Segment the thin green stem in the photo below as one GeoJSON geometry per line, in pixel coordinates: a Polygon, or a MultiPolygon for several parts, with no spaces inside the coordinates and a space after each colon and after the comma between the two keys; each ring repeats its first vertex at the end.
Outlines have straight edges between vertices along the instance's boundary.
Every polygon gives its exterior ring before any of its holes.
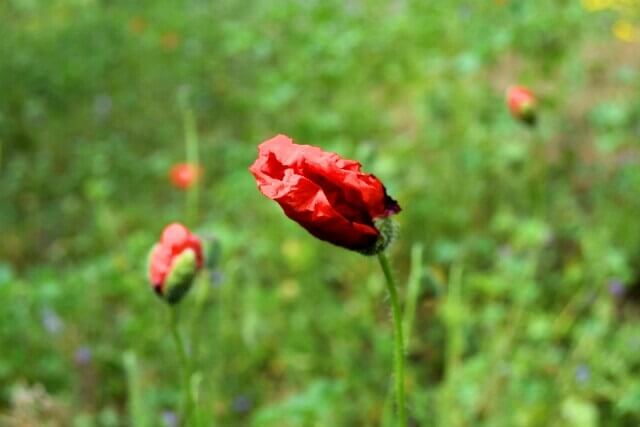
{"type": "Polygon", "coordinates": [[[462,265],[456,263],[452,266],[449,277],[447,296],[443,312],[446,330],[445,373],[445,379],[442,391],[443,400],[438,407],[439,419],[438,425],[460,425],[464,424],[461,418],[462,413],[456,409],[455,394],[459,369],[464,349],[464,302],[462,293],[463,271],[462,265]]]}
{"type": "Polygon", "coordinates": [[[123,360],[126,374],[128,390],[128,404],[129,422],[132,427],[148,427],[150,424],[149,416],[144,403],[143,395],[144,391],[140,379],[140,369],[136,355],[133,351],[127,350],[123,356],[123,360]]]}
{"type": "MultiPolygon", "coordinates": [[[[188,104],[188,99],[183,100],[183,116],[185,137],[186,159],[189,164],[196,168],[200,168],[199,159],[199,146],[195,114],[188,104]]],[[[199,189],[200,185],[199,181],[201,177],[198,177],[189,189],[187,193],[187,217],[191,224],[197,222],[199,207],[199,189]]]]}
{"type": "Polygon", "coordinates": [[[182,390],[183,394],[182,409],[182,414],[184,421],[184,425],[189,426],[195,404],[191,390],[191,364],[188,356],[183,338],[179,328],[179,316],[178,307],[170,306],[170,330],[177,350],[179,362],[179,367],[182,378],[182,390]]]}
{"type": "Polygon", "coordinates": [[[190,324],[190,332],[192,355],[192,361],[198,366],[200,355],[200,327],[203,323],[203,318],[205,306],[207,302],[210,287],[208,283],[203,283],[204,281],[199,280],[203,275],[199,275],[195,280],[193,286],[194,297],[195,301],[190,324]]]}
{"type": "Polygon", "coordinates": [[[539,124],[535,128],[531,129],[530,148],[530,169],[529,184],[534,192],[534,209],[545,218],[547,217],[549,205],[549,197],[551,193],[549,190],[549,181],[548,170],[549,168],[547,156],[545,139],[539,124]]]}
{"type": "MultiPolygon", "coordinates": [[[[198,402],[201,379],[202,375],[198,369],[200,367],[201,351],[201,335],[200,326],[205,323],[203,319],[210,286],[202,280],[202,275],[198,275],[193,285],[194,289],[195,304],[191,318],[191,322],[189,326],[189,333],[191,345],[191,351],[190,358],[192,369],[190,389],[192,394],[192,398],[194,402],[198,402]]],[[[202,425],[199,419],[200,414],[196,406],[193,417],[195,426],[202,425]]]]}
{"type": "Polygon", "coordinates": [[[397,417],[397,425],[401,427],[406,427],[407,423],[405,404],[404,375],[404,345],[402,315],[402,311],[400,306],[395,282],[390,267],[388,259],[383,252],[379,252],[378,258],[385,277],[391,305],[394,327],[394,375],[397,417]]]}
{"type": "Polygon", "coordinates": [[[463,324],[462,325],[464,312],[462,297],[462,279],[463,271],[461,266],[456,264],[452,268],[449,280],[449,286],[446,305],[447,329],[446,373],[448,381],[452,381],[454,376],[454,372],[459,366],[464,345],[463,324]]]}
{"type": "Polygon", "coordinates": [[[417,243],[412,246],[411,255],[410,273],[407,285],[407,291],[405,303],[404,318],[404,330],[405,346],[409,347],[411,340],[411,334],[415,318],[416,306],[420,288],[420,283],[423,273],[422,261],[423,247],[421,243],[417,243]]]}

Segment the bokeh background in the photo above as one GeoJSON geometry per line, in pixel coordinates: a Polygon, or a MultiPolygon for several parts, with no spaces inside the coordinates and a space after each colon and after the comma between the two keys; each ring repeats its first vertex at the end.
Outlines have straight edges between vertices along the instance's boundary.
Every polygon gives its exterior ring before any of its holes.
{"type": "Polygon", "coordinates": [[[2,0],[0,10],[0,424],[10,426],[175,426],[180,393],[175,351],[167,327],[167,309],[149,288],[145,270],[147,253],[166,223],[178,220],[219,242],[221,256],[182,303],[185,326],[200,344],[192,349],[201,373],[201,408],[208,425],[270,427],[391,426],[392,331],[382,275],[375,260],[318,242],[283,215],[277,205],[260,195],[247,168],[256,157],[256,144],[280,132],[362,162],[365,170],[376,173],[403,207],[400,237],[390,253],[401,287],[409,333],[407,386],[413,426],[640,426],[640,6],[634,0],[524,0],[520,1],[324,0],[234,1],[2,0]],[[197,216],[185,214],[186,192],[170,186],[170,166],[185,160],[185,128],[194,116],[203,170],[197,216]],[[516,83],[528,85],[539,97],[539,127],[529,128],[511,118],[503,98],[506,88],[516,83]]]}

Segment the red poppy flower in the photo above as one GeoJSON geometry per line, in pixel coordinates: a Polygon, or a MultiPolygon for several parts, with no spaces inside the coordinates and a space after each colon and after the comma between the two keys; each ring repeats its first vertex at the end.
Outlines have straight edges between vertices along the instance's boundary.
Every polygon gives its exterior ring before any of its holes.
{"type": "Polygon", "coordinates": [[[528,88],[521,86],[513,86],[507,92],[507,103],[513,116],[529,124],[534,124],[536,119],[536,107],[537,101],[535,96],[528,88]]]}
{"type": "Polygon", "coordinates": [[[169,224],[163,231],[160,240],[152,249],[149,261],[149,277],[152,285],[157,294],[166,298],[171,302],[178,301],[188,289],[198,270],[203,266],[203,254],[201,241],[184,226],[178,223],[169,224]]]}
{"type": "Polygon", "coordinates": [[[361,164],[355,161],[343,159],[337,154],[324,151],[317,147],[294,144],[291,139],[283,135],[279,135],[260,144],[258,157],[250,169],[256,180],[260,191],[267,197],[279,203],[286,215],[298,223],[317,238],[345,248],[370,254],[384,237],[376,224],[379,220],[399,212],[400,208],[396,201],[389,197],[382,183],[373,175],[361,172],[361,164]]]}
{"type": "Polygon", "coordinates": [[[170,171],[170,177],[172,184],[176,187],[180,189],[187,189],[194,185],[200,177],[201,173],[201,169],[199,166],[187,163],[181,163],[173,166],[170,171]]]}

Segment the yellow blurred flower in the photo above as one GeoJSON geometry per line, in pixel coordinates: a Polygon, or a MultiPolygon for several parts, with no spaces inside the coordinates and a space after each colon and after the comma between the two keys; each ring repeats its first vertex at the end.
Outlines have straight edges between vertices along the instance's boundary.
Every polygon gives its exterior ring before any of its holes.
{"type": "Polygon", "coordinates": [[[616,0],[582,0],[582,6],[588,11],[593,12],[606,9],[612,6],[615,1],[616,0]]]}
{"type": "Polygon", "coordinates": [[[286,239],[282,244],[280,249],[282,254],[290,261],[295,261],[299,256],[302,250],[302,246],[300,241],[292,239],[286,239]]]}
{"type": "Polygon", "coordinates": [[[620,40],[626,42],[631,42],[635,41],[638,37],[638,30],[630,23],[624,20],[620,20],[615,23],[612,28],[612,31],[615,37],[620,40]]]}
{"type": "Polygon", "coordinates": [[[627,10],[631,11],[636,10],[640,5],[640,0],[613,0],[614,3],[617,8],[623,10],[627,10]]]}
{"type": "Polygon", "coordinates": [[[291,301],[296,299],[299,294],[300,290],[299,285],[297,281],[293,279],[286,279],[280,283],[278,290],[278,294],[281,299],[285,301],[291,301]]]}

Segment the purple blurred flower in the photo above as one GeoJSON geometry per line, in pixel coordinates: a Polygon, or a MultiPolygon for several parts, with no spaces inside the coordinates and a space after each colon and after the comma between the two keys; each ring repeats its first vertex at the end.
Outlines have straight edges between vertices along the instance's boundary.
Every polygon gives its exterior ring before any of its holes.
{"type": "Polygon", "coordinates": [[[577,382],[578,382],[582,384],[586,383],[591,377],[591,373],[589,367],[585,365],[579,365],[576,369],[575,375],[577,382]]]}
{"type": "Polygon", "coordinates": [[[100,120],[106,119],[110,116],[113,106],[113,102],[110,96],[102,94],[96,97],[94,101],[94,113],[96,117],[100,120]]]}
{"type": "Polygon", "coordinates": [[[92,352],[90,348],[86,346],[80,346],[76,351],[74,355],[74,359],[77,364],[80,365],[86,365],[90,363],[92,358],[92,352]]]}
{"type": "Polygon", "coordinates": [[[471,16],[472,15],[472,11],[469,5],[463,5],[458,8],[458,14],[460,18],[464,20],[468,20],[471,16]]]}
{"type": "Polygon", "coordinates": [[[163,424],[166,427],[178,427],[179,423],[179,419],[177,415],[174,411],[168,410],[164,410],[166,411],[163,411],[161,416],[163,424]]]}
{"type": "Polygon", "coordinates": [[[235,412],[242,413],[248,412],[252,408],[253,404],[252,400],[248,396],[244,395],[240,395],[233,400],[232,407],[235,412]]]}
{"type": "Polygon", "coordinates": [[[514,253],[513,248],[509,245],[504,245],[498,248],[498,256],[505,259],[512,258],[514,253]]]}
{"type": "Polygon", "coordinates": [[[221,286],[224,281],[225,277],[223,272],[219,270],[213,270],[210,274],[210,281],[211,285],[213,288],[217,288],[221,286]]]}
{"type": "Polygon", "coordinates": [[[613,297],[618,298],[622,298],[624,295],[626,291],[626,287],[625,286],[620,280],[615,279],[610,281],[608,286],[609,292],[613,297]]]}
{"type": "Polygon", "coordinates": [[[43,326],[48,333],[52,334],[56,334],[60,333],[64,329],[64,325],[62,320],[59,316],[54,310],[49,308],[45,308],[42,312],[42,316],[41,317],[43,326]]]}

